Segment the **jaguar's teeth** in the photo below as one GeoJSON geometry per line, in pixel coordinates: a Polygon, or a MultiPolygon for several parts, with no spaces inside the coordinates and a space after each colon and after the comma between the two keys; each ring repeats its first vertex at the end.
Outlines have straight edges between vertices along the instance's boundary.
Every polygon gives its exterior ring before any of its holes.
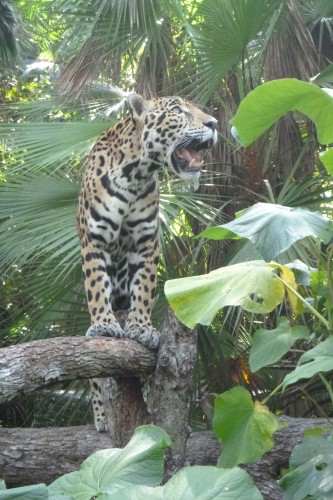
{"type": "Polygon", "coordinates": [[[195,164],[196,163],[194,158],[193,157],[189,163],[189,166],[190,168],[194,166],[195,164]]]}
{"type": "Polygon", "coordinates": [[[203,166],[204,165],[204,161],[203,159],[200,163],[200,166],[203,166]]]}

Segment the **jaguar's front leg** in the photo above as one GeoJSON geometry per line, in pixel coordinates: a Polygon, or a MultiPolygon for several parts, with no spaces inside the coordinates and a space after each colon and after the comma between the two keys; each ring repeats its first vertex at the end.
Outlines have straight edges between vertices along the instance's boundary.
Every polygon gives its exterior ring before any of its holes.
{"type": "Polygon", "coordinates": [[[124,330],[127,336],[152,349],[157,349],[159,345],[159,332],[152,326],[151,319],[157,276],[157,266],[159,258],[158,225],[158,215],[148,222],[138,223],[132,236],[134,241],[133,248],[129,255],[129,266],[128,271],[130,303],[130,307],[124,330]]]}
{"type": "Polygon", "coordinates": [[[81,250],[83,261],[83,267],[85,274],[85,278],[84,282],[87,298],[88,308],[91,320],[91,325],[86,334],[88,336],[109,336],[117,338],[124,337],[124,333],[113,313],[111,303],[112,290],[113,286],[112,279],[108,271],[111,267],[111,258],[109,252],[102,247],[94,244],[94,242],[87,242],[82,246],[81,250]]]}

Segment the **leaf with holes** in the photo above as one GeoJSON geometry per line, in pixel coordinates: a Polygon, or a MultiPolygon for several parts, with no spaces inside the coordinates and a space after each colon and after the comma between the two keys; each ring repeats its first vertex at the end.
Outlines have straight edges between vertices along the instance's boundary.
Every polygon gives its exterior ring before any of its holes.
{"type": "Polygon", "coordinates": [[[321,499],[328,499],[333,498],[333,442],[318,436],[315,436],[304,440],[301,444],[295,446],[290,457],[290,471],[283,478],[279,480],[279,484],[283,491],[283,498],[286,500],[302,500],[306,498],[321,499]]]}
{"type": "Polygon", "coordinates": [[[227,306],[240,306],[249,312],[266,313],[271,311],[284,300],[285,290],[283,285],[277,278],[276,269],[282,267],[277,264],[267,264],[263,261],[251,261],[225,267],[211,272],[206,275],[170,280],[165,283],[165,293],[170,304],[178,318],[191,329],[198,323],[209,326],[220,308],[227,306]]]}

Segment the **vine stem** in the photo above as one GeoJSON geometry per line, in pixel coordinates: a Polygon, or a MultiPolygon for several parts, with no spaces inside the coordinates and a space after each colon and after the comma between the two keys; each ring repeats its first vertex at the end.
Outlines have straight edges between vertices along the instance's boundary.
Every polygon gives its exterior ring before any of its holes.
{"type": "Polygon", "coordinates": [[[280,277],[276,275],[276,277],[285,287],[286,288],[294,294],[303,304],[305,306],[310,310],[312,314],[318,318],[325,326],[329,331],[330,329],[330,325],[328,321],[310,304],[292,287],[283,279],[280,277]]]}
{"type": "Polygon", "coordinates": [[[268,396],[262,400],[262,404],[266,405],[270,398],[277,393],[283,388],[283,382],[276,387],[276,388],[272,390],[268,396]]]}
{"type": "Polygon", "coordinates": [[[318,374],[326,388],[330,397],[332,404],[333,402],[333,390],[331,385],[326,379],[321,372],[318,374]]]}

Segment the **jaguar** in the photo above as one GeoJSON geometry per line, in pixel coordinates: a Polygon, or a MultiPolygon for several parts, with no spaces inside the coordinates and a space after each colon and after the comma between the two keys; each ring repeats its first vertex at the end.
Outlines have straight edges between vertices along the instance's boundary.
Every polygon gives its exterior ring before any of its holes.
{"type": "MultiPolygon", "coordinates": [[[[159,333],[152,325],[151,319],[159,256],[159,194],[157,174],[164,166],[179,177],[188,182],[198,182],[203,162],[201,152],[217,143],[217,120],[199,109],[192,103],[179,97],[164,97],[147,100],[138,94],[129,94],[127,100],[130,114],[100,135],[92,150],[88,164],[83,176],[78,206],[77,219],[83,266],[85,288],[91,323],[86,335],[133,339],[151,349],[157,349],[159,345],[159,333]],[[127,311],[127,318],[122,329],[114,314],[119,309],[127,311]]],[[[107,430],[99,380],[93,378],[91,386],[95,426],[100,433],[107,430]]]]}

